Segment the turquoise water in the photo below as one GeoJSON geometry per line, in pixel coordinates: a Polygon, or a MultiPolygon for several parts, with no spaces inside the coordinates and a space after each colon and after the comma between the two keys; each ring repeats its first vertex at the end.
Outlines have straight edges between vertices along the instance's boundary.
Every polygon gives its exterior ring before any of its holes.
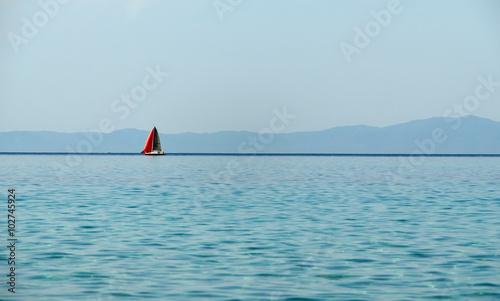
{"type": "MultiPolygon", "coordinates": [[[[56,162],[65,164],[66,156],[28,155],[0,155],[1,194],[5,200],[0,208],[6,212],[7,188],[15,188],[18,200],[16,215],[18,244],[17,257],[16,300],[363,300],[414,300],[419,299],[500,300],[500,158],[426,157],[422,163],[390,183],[388,175],[397,171],[401,164],[397,157],[306,157],[169,156],[159,157],[133,156],[81,156],[82,161],[61,172],[55,172],[56,162]]],[[[11,300],[6,286],[7,249],[0,252],[0,299],[11,300]]],[[[7,244],[6,220],[2,222],[1,245],[7,244]]]]}

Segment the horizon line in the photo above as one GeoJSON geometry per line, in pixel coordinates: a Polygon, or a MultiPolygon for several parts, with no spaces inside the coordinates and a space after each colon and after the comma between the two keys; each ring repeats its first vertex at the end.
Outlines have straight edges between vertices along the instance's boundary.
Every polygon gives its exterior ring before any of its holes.
{"type": "MultiPolygon", "coordinates": [[[[334,156],[367,157],[407,157],[411,156],[436,157],[500,157],[500,153],[496,154],[417,154],[419,155],[400,153],[169,153],[165,152],[165,155],[176,156],[334,156]]],[[[122,156],[139,155],[145,156],[141,153],[107,153],[103,152],[95,153],[60,152],[0,152],[0,155],[87,155],[91,156],[100,155],[118,155],[122,156]]]]}

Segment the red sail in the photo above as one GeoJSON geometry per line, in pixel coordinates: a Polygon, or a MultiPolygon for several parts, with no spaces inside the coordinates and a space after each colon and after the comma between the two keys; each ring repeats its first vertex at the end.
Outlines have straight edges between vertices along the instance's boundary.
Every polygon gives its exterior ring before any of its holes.
{"type": "Polygon", "coordinates": [[[147,153],[152,152],[153,148],[154,132],[154,128],[150,133],[145,144],[145,148],[144,149],[141,153],[147,153]]]}

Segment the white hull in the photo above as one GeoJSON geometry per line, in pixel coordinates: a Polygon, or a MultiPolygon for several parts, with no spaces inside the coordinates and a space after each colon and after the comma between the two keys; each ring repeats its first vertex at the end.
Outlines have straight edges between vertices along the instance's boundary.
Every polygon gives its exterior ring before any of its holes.
{"type": "Polygon", "coordinates": [[[152,151],[154,152],[145,153],[145,155],[164,155],[164,154],[163,150],[162,152],[156,151],[152,151]]]}

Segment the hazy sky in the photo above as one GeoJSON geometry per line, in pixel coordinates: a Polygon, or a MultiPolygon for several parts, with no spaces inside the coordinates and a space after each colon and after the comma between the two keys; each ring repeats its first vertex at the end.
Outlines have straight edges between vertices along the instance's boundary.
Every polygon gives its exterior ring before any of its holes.
{"type": "MultiPolygon", "coordinates": [[[[48,130],[66,132],[97,129],[102,119],[110,121],[115,129],[128,128],[149,129],[155,124],[161,133],[196,132],[212,132],[224,130],[257,130],[269,126],[275,108],[297,116],[284,131],[304,131],[326,129],[334,126],[362,124],[384,126],[412,120],[440,116],[456,104],[463,104],[467,96],[475,96],[480,76],[500,83],[500,1],[496,0],[402,0],[398,1],[312,0],[112,0],[34,1],[0,0],[0,131],[25,130],[48,130]]],[[[467,113],[500,121],[500,87],[481,88],[481,101],[469,100],[467,113]]]]}

